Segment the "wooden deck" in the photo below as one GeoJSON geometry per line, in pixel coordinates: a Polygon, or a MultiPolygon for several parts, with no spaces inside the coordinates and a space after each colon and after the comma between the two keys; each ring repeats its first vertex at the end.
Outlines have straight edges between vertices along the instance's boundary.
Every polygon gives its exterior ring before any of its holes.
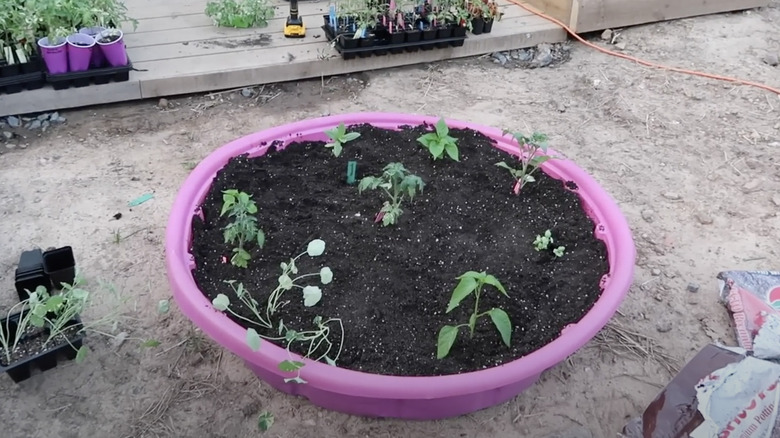
{"type": "Polygon", "coordinates": [[[339,57],[327,57],[338,53],[329,46],[321,28],[323,15],[327,13],[328,2],[303,0],[298,4],[308,30],[305,39],[288,39],[283,36],[282,29],[290,5],[284,0],[275,0],[276,16],[266,28],[245,30],[216,28],[204,13],[206,0],[126,0],[130,15],[140,22],[135,31],[125,25],[128,54],[137,71],[131,72],[130,81],[55,91],[50,88],[0,96],[0,115],[21,114],[115,102],[235,88],[252,85],[289,81],[429,62],[534,46],[543,42],[558,42],[566,39],[565,31],[553,24],[505,1],[498,1],[505,16],[494,25],[491,33],[475,36],[470,34],[462,47],[344,60],[339,57]]]}

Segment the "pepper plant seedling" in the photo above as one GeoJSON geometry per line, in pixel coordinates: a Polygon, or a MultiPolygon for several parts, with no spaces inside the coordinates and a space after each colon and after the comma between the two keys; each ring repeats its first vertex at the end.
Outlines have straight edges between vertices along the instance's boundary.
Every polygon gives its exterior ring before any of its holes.
{"type": "Polygon", "coordinates": [[[435,160],[441,158],[445,152],[453,161],[459,161],[459,151],[456,143],[457,139],[449,135],[449,130],[443,117],[435,124],[435,132],[427,133],[418,138],[418,142],[422,144],[431,154],[435,160]]]}
{"type": "Polygon", "coordinates": [[[360,137],[360,133],[354,132],[347,132],[347,128],[343,122],[335,128],[331,130],[325,131],[325,134],[332,140],[324,146],[332,149],[332,152],[335,157],[339,157],[342,151],[344,144],[360,137]]]}
{"type": "Polygon", "coordinates": [[[418,190],[422,192],[424,188],[425,184],[420,177],[409,173],[407,169],[400,163],[390,163],[384,167],[382,176],[368,176],[363,178],[358,185],[359,194],[368,189],[373,190],[380,188],[390,197],[390,201],[385,202],[376,217],[375,223],[381,221],[384,226],[395,224],[402,213],[401,204],[406,196],[412,201],[418,190]]]}
{"type": "Polygon", "coordinates": [[[223,205],[219,216],[223,216],[227,213],[234,220],[224,228],[224,239],[225,243],[236,245],[231,258],[231,263],[238,267],[246,268],[251,256],[244,246],[250,242],[256,242],[259,248],[263,248],[265,241],[265,233],[257,225],[257,218],[253,216],[258,212],[257,205],[247,193],[233,189],[223,191],[223,205]]]}
{"type": "Polygon", "coordinates": [[[555,157],[546,155],[548,147],[547,143],[548,139],[547,135],[540,133],[535,133],[530,136],[527,136],[521,133],[512,133],[508,131],[504,131],[504,135],[511,134],[520,149],[520,153],[518,158],[521,164],[520,168],[516,168],[512,167],[503,161],[496,164],[496,166],[507,169],[516,181],[512,191],[516,194],[519,194],[525,184],[535,182],[533,175],[540,167],[545,162],[555,157]],[[540,150],[543,154],[541,155],[537,154],[540,150]]]}
{"type": "Polygon", "coordinates": [[[442,359],[448,355],[457,337],[459,329],[463,327],[468,327],[470,336],[473,337],[477,321],[481,316],[489,315],[493,323],[500,335],[505,345],[509,348],[511,340],[512,324],[506,312],[499,308],[493,308],[479,314],[479,300],[485,285],[491,285],[504,295],[508,297],[506,290],[494,276],[483,272],[469,271],[456,278],[459,282],[453,291],[446,313],[450,312],[459,306],[462,301],[473,293],[475,298],[474,309],[467,323],[454,326],[446,325],[440,329],[437,345],[437,358],[442,359]]]}
{"type": "MultiPolygon", "coordinates": [[[[543,235],[537,235],[533,243],[534,247],[536,251],[540,251],[547,250],[554,241],[550,230],[548,228],[543,235]]],[[[552,250],[554,255],[559,258],[563,256],[565,251],[565,246],[558,246],[552,250]]]]}

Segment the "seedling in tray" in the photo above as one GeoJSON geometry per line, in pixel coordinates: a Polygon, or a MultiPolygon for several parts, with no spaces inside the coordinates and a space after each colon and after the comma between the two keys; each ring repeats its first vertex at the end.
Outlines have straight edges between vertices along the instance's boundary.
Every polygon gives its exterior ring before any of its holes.
{"type": "Polygon", "coordinates": [[[496,166],[507,169],[516,181],[513,188],[514,194],[519,194],[524,186],[528,183],[535,182],[533,175],[541,166],[545,162],[555,157],[546,155],[548,147],[547,142],[548,138],[545,134],[535,133],[530,136],[526,136],[521,133],[512,133],[505,130],[504,134],[510,133],[519,146],[519,160],[521,164],[520,168],[514,168],[503,161],[496,164],[496,166]],[[537,154],[540,150],[544,155],[537,154]]]}
{"type": "Polygon", "coordinates": [[[381,221],[384,226],[395,224],[402,213],[401,204],[407,195],[411,201],[418,191],[422,191],[425,185],[421,178],[415,175],[409,173],[401,163],[391,163],[386,165],[381,176],[368,176],[363,178],[358,185],[359,194],[368,189],[373,190],[380,188],[386,193],[390,200],[385,202],[376,217],[375,222],[381,221]]]}
{"type": "Polygon", "coordinates": [[[446,313],[450,312],[459,306],[462,301],[473,293],[475,298],[474,309],[467,323],[454,326],[446,325],[440,329],[437,345],[437,358],[442,359],[448,355],[457,337],[459,329],[463,327],[468,327],[470,336],[473,337],[477,321],[481,316],[489,315],[506,346],[510,346],[512,327],[509,317],[505,311],[499,308],[493,308],[485,312],[479,313],[479,302],[484,285],[491,285],[504,295],[508,297],[506,290],[498,280],[492,275],[482,272],[469,271],[458,277],[460,281],[453,291],[446,313]]]}
{"type": "Polygon", "coordinates": [[[435,132],[427,133],[418,138],[418,142],[422,144],[431,154],[435,160],[441,158],[445,152],[453,161],[459,161],[459,151],[456,143],[457,139],[449,135],[449,130],[443,117],[435,124],[435,132]]]}
{"type": "Polygon", "coordinates": [[[360,137],[360,133],[354,132],[347,132],[347,129],[343,122],[335,128],[331,130],[325,131],[325,134],[332,140],[324,146],[332,149],[332,152],[335,157],[339,157],[342,151],[344,144],[360,137]]]}
{"type": "Polygon", "coordinates": [[[256,242],[259,248],[263,248],[265,241],[265,235],[262,229],[257,227],[257,218],[253,216],[258,212],[257,205],[247,193],[232,189],[223,191],[223,205],[220,216],[227,215],[234,220],[224,228],[224,237],[225,243],[237,245],[232,251],[231,263],[238,267],[246,268],[251,256],[244,246],[251,242],[256,242]]]}

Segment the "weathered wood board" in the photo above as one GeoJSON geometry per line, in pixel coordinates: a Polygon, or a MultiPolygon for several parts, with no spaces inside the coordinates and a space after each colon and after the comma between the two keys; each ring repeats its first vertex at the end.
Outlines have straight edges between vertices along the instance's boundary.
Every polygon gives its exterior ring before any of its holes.
{"type": "Polygon", "coordinates": [[[139,21],[137,29],[125,26],[125,38],[129,56],[138,71],[132,71],[129,82],[115,83],[56,91],[50,88],[0,96],[0,115],[21,114],[123,101],[228,89],[245,86],[328,76],[450,59],[533,46],[543,42],[558,42],[566,39],[566,33],[554,24],[503,0],[499,2],[505,18],[495,24],[491,33],[475,36],[470,34],[462,47],[347,60],[331,56],[337,53],[328,45],[321,27],[322,17],[327,11],[328,3],[303,0],[298,5],[307,28],[305,39],[288,39],[283,36],[282,27],[288,12],[289,3],[284,0],[275,0],[276,16],[266,28],[237,30],[214,27],[204,12],[206,0],[126,0],[130,15],[139,21]]]}

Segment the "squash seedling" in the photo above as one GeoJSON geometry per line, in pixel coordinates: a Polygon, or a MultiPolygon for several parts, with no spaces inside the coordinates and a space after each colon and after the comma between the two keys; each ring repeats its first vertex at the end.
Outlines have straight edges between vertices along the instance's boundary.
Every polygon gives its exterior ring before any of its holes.
{"type": "MultiPolygon", "coordinates": [[[[548,228],[543,235],[537,235],[533,243],[536,251],[548,250],[550,245],[555,242],[550,231],[548,228]]],[[[552,250],[553,254],[558,258],[563,257],[565,250],[565,246],[558,246],[552,250]]]]}
{"type": "Polygon", "coordinates": [[[223,191],[223,205],[219,216],[223,216],[227,213],[234,220],[224,228],[224,242],[236,246],[232,251],[231,263],[238,267],[246,268],[251,256],[244,246],[250,242],[256,242],[259,248],[263,248],[265,241],[265,234],[257,225],[257,218],[253,216],[258,212],[257,206],[249,194],[233,189],[223,191]]]}
{"type": "Polygon", "coordinates": [[[418,138],[418,142],[422,144],[428,150],[435,160],[441,158],[445,152],[453,161],[459,161],[459,151],[456,143],[457,139],[449,135],[449,130],[443,118],[436,123],[434,132],[427,133],[418,138]]]}
{"type": "Polygon", "coordinates": [[[342,151],[344,144],[360,137],[360,133],[354,132],[347,132],[346,127],[343,122],[335,128],[331,130],[325,131],[325,134],[332,140],[324,146],[327,148],[332,148],[332,152],[335,157],[339,157],[342,151]]]}
{"type": "Polygon", "coordinates": [[[459,306],[462,301],[473,293],[475,299],[473,311],[467,323],[454,326],[446,325],[440,329],[437,345],[437,358],[442,359],[448,355],[457,337],[459,329],[463,327],[468,327],[470,335],[473,338],[477,320],[481,317],[488,315],[499,333],[505,345],[509,348],[511,339],[512,325],[508,315],[505,311],[499,308],[493,308],[479,314],[479,302],[484,286],[489,285],[508,297],[506,290],[494,276],[483,272],[469,271],[456,278],[459,282],[453,291],[446,313],[450,312],[459,306]]]}

